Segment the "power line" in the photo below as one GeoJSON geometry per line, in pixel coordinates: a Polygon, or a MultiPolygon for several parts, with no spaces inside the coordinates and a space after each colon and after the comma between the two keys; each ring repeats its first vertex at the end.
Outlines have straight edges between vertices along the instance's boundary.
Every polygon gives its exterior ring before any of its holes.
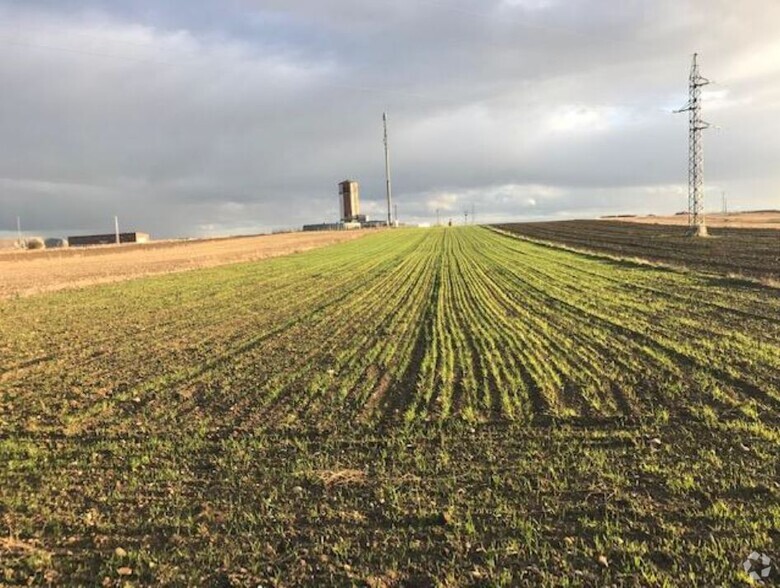
{"type": "Polygon", "coordinates": [[[689,79],[689,101],[687,105],[676,112],[689,112],[689,161],[688,165],[689,177],[688,204],[688,223],[690,234],[697,236],[707,236],[707,232],[704,205],[703,176],[703,153],[701,137],[701,131],[706,130],[711,125],[701,119],[701,88],[711,82],[700,75],[697,60],[697,54],[694,52],[689,79]]]}

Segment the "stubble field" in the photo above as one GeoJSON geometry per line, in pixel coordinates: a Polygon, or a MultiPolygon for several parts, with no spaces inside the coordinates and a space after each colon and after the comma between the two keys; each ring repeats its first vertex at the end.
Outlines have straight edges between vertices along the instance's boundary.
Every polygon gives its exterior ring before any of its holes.
{"type": "Polygon", "coordinates": [[[237,262],[254,261],[305,251],[362,237],[367,231],[348,231],[293,233],[223,238],[158,241],[148,243],[22,251],[8,249],[0,251],[0,298],[29,295],[97,284],[124,281],[129,279],[218,266],[237,262]]]}
{"type": "Polygon", "coordinates": [[[780,535],[780,319],[778,290],[760,284],[582,255],[475,228],[384,231],[347,243],[285,257],[0,302],[0,554],[7,583],[294,585],[734,585],[748,580],[740,564],[752,549],[778,555],[780,535]]]}

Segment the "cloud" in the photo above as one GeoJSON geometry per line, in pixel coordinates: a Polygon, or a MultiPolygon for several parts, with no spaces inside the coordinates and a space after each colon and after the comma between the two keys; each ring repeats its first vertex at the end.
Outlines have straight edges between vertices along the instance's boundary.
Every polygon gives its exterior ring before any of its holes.
{"type": "Polygon", "coordinates": [[[609,4],[601,2],[400,0],[392,3],[334,0],[116,1],[0,2],[0,82],[5,91],[0,119],[0,228],[14,229],[17,214],[32,231],[56,233],[103,229],[119,213],[124,225],[164,236],[266,230],[337,218],[337,182],[349,176],[361,181],[362,208],[373,217],[385,216],[381,113],[389,109],[394,197],[405,220],[433,220],[437,209],[459,214],[474,204],[481,219],[575,216],[685,207],[687,119],[669,112],[685,103],[689,54],[699,49],[703,73],[717,82],[705,91],[705,117],[721,128],[705,135],[707,189],[728,191],[731,202],[744,208],[777,206],[780,91],[775,55],[780,4],[761,0],[739,11],[727,0],[714,0],[704,9],[698,1],[609,4]]]}
{"type": "Polygon", "coordinates": [[[581,105],[561,105],[549,118],[547,123],[551,131],[560,132],[568,132],[591,133],[605,131],[619,123],[619,112],[617,108],[592,107],[581,105]]]}
{"type": "Polygon", "coordinates": [[[455,210],[457,204],[460,199],[457,194],[449,193],[436,193],[427,197],[425,201],[426,203],[426,208],[428,212],[445,211],[450,211],[455,210]]]}

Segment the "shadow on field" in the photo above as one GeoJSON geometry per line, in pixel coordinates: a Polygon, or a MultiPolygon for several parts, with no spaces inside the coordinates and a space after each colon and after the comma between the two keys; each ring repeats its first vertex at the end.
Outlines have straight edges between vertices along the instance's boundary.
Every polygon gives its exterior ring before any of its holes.
{"type": "Polygon", "coordinates": [[[404,409],[408,407],[416,389],[421,365],[428,349],[430,337],[434,329],[436,301],[439,297],[440,285],[440,276],[439,267],[437,264],[429,296],[429,302],[425,306],[425,312],[421,319],[409,361],[401,377],[395,382],[390,385],[389,389],[380,402],[379,411],[380,428],[384,430],[396,423],[402,414],[404,409]]]}

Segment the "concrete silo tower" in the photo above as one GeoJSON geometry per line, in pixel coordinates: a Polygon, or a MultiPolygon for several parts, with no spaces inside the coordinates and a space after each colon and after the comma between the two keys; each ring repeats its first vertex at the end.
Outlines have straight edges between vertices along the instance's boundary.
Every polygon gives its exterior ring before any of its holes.
{"type": "Polygon", "coordinates": [[[339,193],[341,216],[342,222],[350,222],[359,221],[361,217],[360,213],[359,194],[359,186],[357,181],[346,180],[339,183],[339,193]]]}

